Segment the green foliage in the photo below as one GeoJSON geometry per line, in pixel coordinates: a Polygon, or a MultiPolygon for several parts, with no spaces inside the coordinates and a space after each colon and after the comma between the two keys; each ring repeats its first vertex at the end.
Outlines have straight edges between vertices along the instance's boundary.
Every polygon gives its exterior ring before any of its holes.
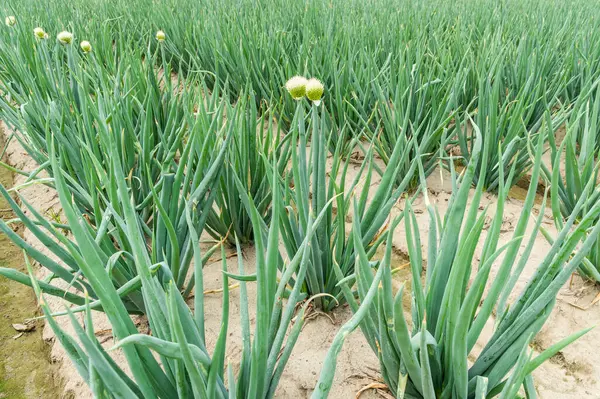
{"type": "MultiPolygon", "coordinates": [[[[184,207],[189,200],[194,204],[193,227],[201,232],[213,203],[219,176],[234,126],[222,124],[222,113],[234,114],[233,108],[227,103],[214,97],[192,114],[194,99],[198,98],[199,87],[192,86],[186,94],[170,97],[165,106],[169,116],[166,124],[168,132],[156,127],[152,104],[140,104],[135,97],[97,96],[97,102],[85,102],[86,113],[65,113],[53,107],[58,103],[49,104],[44,131],[38,132],[29,122],[23,125],[26,134],[17,132],[16,137],[28,151],[40,159],[40,168],[30,172],[20,172],[28,176],[27,184],[49,184],[72,205],[75,219],[69,220],[67,231],[48,221],[21,197],[21,202],[31,212],[26,215],[3,187],[1,192],[19,219],[62,263],[57,262],[38,251],[18,236],[5,221],[0,221],[0,229],[9,236],[34,259],[53,273],[48,283],[57,278],[79,288],[86,287],[91,298],[98,299],[96,292],[86,282],[90,277],[79,267],[77,256],[69,252],[84,253],[84,247],[66,234],[74,230],[70,224],[76,220],[93,236],[93,245],[101,254],[101,264],[107,269],[116,289],[122,289],[126,304],[131,297],[135,304],[127,305],[131,312],[144,312],[144,306],[140,299],[138,273],[119,207],[120,199],[115,180],[115,158],[119,161],[120,173],[126,176],[128,199],[135,202],[136,222],[149,245],[144,247],[153,264],[164,263],[173,274],[178,287],[189,293],[193,287],[193,280],[186,281],[193,252],[192,238],[184,207]],[[133,130],[132,109],[123,105],[128,101],[142,116],[133,130]],[[47,170],[52,178],[40,178],[41,170],[47,170]],[[117,132],[131,132],[127,137],[117,132]],[[74,164],[82,174],[75,174],[74,164]],[[34,142],[43,134],[40,144],[34,142]],[[52,159],[52,152],[58,155],[52,159]]],[[[67,100],[61,106],[68,107],[67,100]]],[[[79,297],[75,303],[82,304],[79,297]]]]}
{"type": "Polygon", "coordinates": [[[215,202],[207,219],[207,231],[216,239],[226,238],[229,244],[235,245],[237,239],[243,244],[252,243],[254,236],[253,226],[246,208],[240,201],[238,190],[248,194],[254,201],[260,216],[266,222],[270,222],[271,194],[269,165],[276,156],[278,160],[276,167],[280,175],[284,174],[290,155],[291,141],[281,141],[282,132],[271,110],[264,110],[259,115],[254,96],[244,95],[238,101],[234,110],[242,110],[232,115],[226,114],[227,125],[231,127],[233,136],[223,165],[215,202]],[[236,179],[242,185],[238,186],[236,179]]]}
{"type": "MultiPolygon", "coordinates": [[[[549,141],[551,165],[541,164],[545,179],[550,188],[552,200],[552,208],[556,229],[562,229],[569,218],[575,217],[576,221],[580,221],[600,199],[600,190],[598,190],[598,170],[600,139],[598,122],[600,115],[600,98],[597,94],[598,81],[588,83],[585,93],[580,96],[570,111],[570,116],[565,125],[565,135],[559,146],[553,136],[549,141]],[[585,201],[583,206],[577,206],[581,201],[585,201]]],[[[579,273],[584,277],[600,283],[600,240],[597,240],[580,266],[579,273]]],[[[555,242],[548,232],[543,231],[550,242],[555,242]]]]}
{"type": "Polygon", "coordinates": [[[40,166],[26,171],[3,165],[27,177],[23,186],[0,189],[17,218],[0,221],[0,230],[51,274],[43,280],[1,267],[0,274],[35,288],[38,296],[60,296],[75,306],[55,314],[41,301],[46,318],[96,397],[174,397],[272,398],[311,304],[327,312],[345,300],[356,313],[335,339],[314,396],[327,396],[334,374],[336,358],[347,334],[359,326],[380,360],[385,381],[395,395],[416,398],[514,398],[521,388],[533,396],[532,370],[582,333],[567,338],[532,360],[527,346],[549,316],[559,289],[574,270],[600,281],[599,196],[597,188],[599,137],[600,20],[597,5],[587,1],[519,0],[400,1],[316,0],[302,2],[262,0],[166,0],[43,2],[16,0],[0,5],[2,15],[15,15],[15,22],[0,26],[0,118],[17,131],[12,136],[40,166]],[[420,184],[440,164],[452,171],[453,195],[443,220],[431,206],[427,257],[423,256],[414,212],[408,198],[402,215],[391,223],[392,208],[420,184]],[[536,218],[533,236],[524,238],[540,173],[549,184],[558,236],[549,237],[552,248],[514,304],[507,303],[526,263],[542,219],[536,218]],[[226,243],[238,250],[239,269],[223,271],[223,316],[216,347],[210,354],[205,345],[204,264],[226,243]],[[391,235],[403,219],[410,253],[412,302],[410,321],[402,309],[403,291],[391,292],[391,235]],[[230,280],[239,280],[244,340],[237,376],[225,361],[230,280]],[[503,209],[509,189],[529,172],[532,182],[512,240],[498,248],[503,209]],[[105,311],[128,367],[117,365],[94,337],[91,310],[105,311]],[[39,183],[56,189],[64,214],[40,214],[18,191],[39,183]],[[313,85],[310,110],[287,94],[284,82],[294,74],[322,80],[325,91],[313,85]],[[484,228],[487,211],[478,209],[484,189],[499,195],[487,235],[484,228]],[[47,257],[14,232],[13,224],[21,222],[52,254],[47,257]],[[468,358],[496,309],[494,333],[470,364],[468,358]],[[254,243],[257,253],[256,273],[247,273],[240,250],[254,243]],[[246,284],[257,284],[256,323],[250,324],[246,284]],[[129,314],[147,315],[153,336],[139,334],[129,314]],[[70,316],[77,336],[67,335],[54,321],[60,315],[70,316]],[[379,262],[370,260],[387,238],[386,256],[379,262]],[[74,33],[70,45],[55,39],[64,30],[74,33]],[[558,145],[554,133],[565,123],[566,139],[558,145]],[[72,317],[77,311],[86,314],[85,329],[72,317]],[[543,166],[541,158],[548,145],[552,164],[543,166]],[[218,242],[211,247],[200,247],[208,234],[218,242]],[[460,179],[454,171],[456,158],[463,161],[460,179]],[[494,261],[501,263],[493,282],[490,270],[494,261]],[[82,40],[90,42],[91,52],[79,48],[82,40]],[[483,253],[477,259],[474,249],[483,241],[483,253]],[[477,187],[472,202],[467,201],[473,184],[477,187]],[[38,26],[48,37],[33,35],[38,26]],[[193,308],[186,302],[194,291],[193,308]]]}
{"type": "MultiPolygon", "coordinates": [[[[531,184],[521,214],[510,241],[502,246],[498,245],[507,188],[501,183],[495,213],[487,234],[483,236],[487,210],[479,211],[483,185],[480,180],[472,202],[468,205],[468,194],[482,150],[479,129],[474,125],[476,140],[472,160],[457,185],[446,213],[442,220],[432,206],[428,207],[430,222],[426,268],[424,272],[420,235],[414,211],[408,203],[402,216],[393,223],[395,227],[404,219],[411,269],[411,318],[407,320],[403,306],[404,286],[395,294],[392,288],[392,271],[390,266],[392,228],[388,234],[386,253],[375,276],[364,252],[358,251],[356,262],[357,301],[347,285],[343,292],[356,314],[339,332],[330,350],[312,398],[325,398],[331,386],[337,354],[349,329],[360,326],[371,347],[379,357],[383,378],[395,397],[428,398],[488,398],[493,397],[514,398],[522,384],[530,395],[532,384],[524,382],[540,364],[589,330],[572,335],[532,359],[528,345],[549,317],[559,291],[598,238],[600,226],[594,222],[600,213],[600,203],[590,204],[589,210],[572,233],[574,217],[569,220],[550,250],[516,300],[509,307],[507,301],[529,257],[544,214],[542,207],[524,253],[518,254],[535,199],[537,184],[531,184]],[[494,308],[497,312],[492,335],[485,342],[481,342],[483,328],[490,322],[494,308]],[[491,267],[497,260],[500,265],[494,279],[490,280],[491,267]],[[483,239],[483,250],[477,261],[476,252],[479,241],[483,239]],[[482,343],[483,349],[473,352],[477,343],[482,343]],[[587,229],[593,230],[586,236],[587,229]]],[[[533,176],[535,182],[540,172],[543,136],[539,136],[533,176]]],[[[583,198],[577,205],[578,210],[586,202],[583,198]]],[[[353,238],[360,242],[360,232],[353,238]]],[[[355,225],[360,226],[360,219],[355,219],[355,225]]]]}
{"type": "MultiPolygon", "coordinates": [[[[68,335],[57,325],[43,300],[42,291],[35,278],[31,277],[43,310],[58,338],[77,367],[79,373],[98,397],[147,397],[151,395],[162,397],[257,398],[272,398],[284,368],[302,328],[308,301],[296,312],[296,307],[306,298],[298,285],[286,294],[287,300],[283,299],[292,275],[302,280],[308,269],[309,244],[325,213],[321,212],[315,219],[311,218],[304,242],[300,245],[298,254],[288,263],[280,279],[276,274],[279,257],[279,227],[276,222],[265,232],[257,209],[251,198],[244,196],[243,201],[257,232],[256,239],[257,258],[255,274],[247,274],[238,240],[238,271],[229,271],[222,245],[223,299],[223,312],[220,332],[212,355],[207,352],[205,340],[202,259],[200,248],[196,246],[194,252],[196,291],[193,312],[189,309],[183,296],[176,287],[174,277],[168,270],[160,277],[152,273],[152,266],[145,249],[144,239],[135,222],[135,202],[123,202],[124,221],[141,280],[141,288],[152,336],[137,333],[110,281],[108,274],[103,268],[95,271],[93,288],[102,293],[102,300],[118,341],[113,350],[119,348],[125,352],[127,363],[134,376],[134,381],[113,361],[94,335],[90,304],[87,295],[85,299],[86,329],[82,329],[71,310],[67,310],[79,341],[68,335]],[[240,370],[235,379],[230,364],[225,363],[227,332],[229,321],[229,279],[239,279],[241,318],[244,346],[239,358],[240,370]],[[257,293],[256,308],[256,321],[251,330],[246,282],[255,280],[257,293]],[[150,351],[157,353],[161,363],[160,367],[150,351]],[[224,384],[226,367],[228,374],[227,388],[224,384]]],[[[82,269],[87,273],[93,269],[91,261],[97,260],[102,255],[91,246],[81,262],[82,269]]],[[[279,217],[284,205],[276,189],[273,195],[273,217],[279,217]]],[[[78,242],[89,244],[92,237],[83,229],[77,228],[72,231],[78,242]]],[[[125,176],[116,171],[119,195],[127,196],[125,176]]],[[[193,203],[189,202],[187,215],[191,230],[197,235],[190,218],[193,203]]],[[[67,215],[71,215],[72,208],[68,201],[63,204],[67,215]]],[[[276,168],[270,179],[277,179],[276,168]]]]}
{"type": "Polygon", "coordinates": [[[325,293],[330,295],[316,300],[317,306],[328,311],[338,304],[343,298],[338,285],[339,280],[353,273],[356,243],[347,238],[346,221],[348,217],[363,217],[361,247],[372,256],[381,242],[381,233],[385,228],[391,209],[411,182],[417,163],[413,162],[408,171],[401,168],[413,152],[414,138],[405,144],[400,142],[396,144],[390,159],[395,168],[387,168],[374,191],[371,187],[374,171],[373,151],[371,147],[360,167],[360,171],[353,177],[348,175],[349,162],[343,163],[341,151],[345,140],[339,140],[331,159],[331,167],[327,168],[327,148],[336,132],[326,130],[323,116],[325,107],[313,104],[310,113],[309,133],[306,128],[304,102],[299,102],[290,134],[292,143],[299,143],[292,153],[291,172],[286,175],[284,196],[288,209],[281,217],[282,240],[289,257],[293,257],[304,239],[310,216],[325,211],[325,223],[318,227],[310,248],[310,265],[306,280],[297,280],[306,285],[305,290],[309,295],[325,293]],[[356,197],[359,203],[356,214],[351,212],[351,201],[356,197]],[[324,208],[331,200],[336,206],[335,210],[324,208]],[[336,276],[335,265],[342,269],[342,276],[336,276]],[[398,188],[394,185],[402,178],[398,188]]]}

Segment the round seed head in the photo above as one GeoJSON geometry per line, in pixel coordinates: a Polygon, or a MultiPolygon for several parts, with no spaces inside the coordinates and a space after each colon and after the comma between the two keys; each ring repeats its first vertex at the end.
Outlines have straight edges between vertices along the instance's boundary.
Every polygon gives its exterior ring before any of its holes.
{"type": "Polygon", "coordinates": [[[15,16],[7,16],[5,19],[5,24],[10,27],[11,27],[15,26],[17,22],[15,16]]]}
{"type": "Polygon", "coordinates": [[[302,99],[306,93],[307,79],[301,76],[294,76],[286,82],[285,86],[288,91],[294,100],[298,100],[302,99]]]}
{"type": "Polygon", "coordinates": [[[40,27],[38,27],[34,29],[34,36],[39,39],[46,39],[48,38],[48,34],[40,27]]]}
{"type": "Polygon", "coordinates": [[[307,81],[306,87],[306,95],[308,99],[316,103],[320,101],[322,97],[324,92],[324,88],[323,84],[317,78],[312,78],[307,81]]]}
{"type": "Polygon", "coordinates": [[[67,44],[71,44],[73,40],[73,34],[67,31],[61,31],[57,36],[57,40],[61,43],[66,45],[67,44]]]}
{"type": "Polygon", "coordinates": [[[90,43],[91,42],[86,41],[82,41],[80,44],[80,46],[83,52],[86,53],[86,54],[91,52],[92,51],[92,47],[90,43]]]}
{"type": "Polygon", "coordinates": [[[166,38],[166,35],[164,31],[160,30],[158,32],[157,30],[156,37],[157,41],[162,42],[164,42],[166,38]]]}

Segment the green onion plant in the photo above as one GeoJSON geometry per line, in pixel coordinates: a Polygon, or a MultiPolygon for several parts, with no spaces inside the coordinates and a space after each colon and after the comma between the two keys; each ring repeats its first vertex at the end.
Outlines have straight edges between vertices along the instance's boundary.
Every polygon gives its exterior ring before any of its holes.
{"type": "MultiPolygon", "coordinates": [[[[123,202],[124,228],[128,231],[132,246],[132,255],[141,277],[141,288],[152,335],[138,334],[126,313],[117,291],[113,288],[106,270],[99,268],[97,277],[91,285],[99,291],[102,284],[108,284],[102,294],[106,312],[113,326],[116,344],[111,350],[124,350],[132,377],[125,373],[123,366],[117,365],[95,337],[91,316],[92,306],[87,297],[83,309],[87,318],[84,329],[75,318],[72,310],[67,310],[77,336],[68,335],[56,322],[50,310],[43,300],[44,291],[32,274],[31,279],[47,319],[80,373],[97,397],[116,397],[141,398],[150,396],[165,398],[190,397],[223,398],[271,398],[275,395],[278,383],[302,328],[309,301],[298,307],[306,297],[299,284],[289,290],[289,283],[294,275],[301,280],[308,270],[309,243],[324,215],[324,211],[309,221],[309,228],[296,256],[287,263],[281,274],[277,274],[279,262],[279,224],[273,223],[267,232],[263,229],[264,223],[252,199],[244,195],[242,200],[250,215],[255,228],[257,255],[255,273],[248,273],[244,264],[239,239],[237,243],[238,265],[237,270],[229,270],[222,245],[223,299],[223,312],[220,331],[213,352],[209,353],[206,347],[202,261],[201,249],[197,241],[198,237],[191,218],[193,203],[188,203],[187,214],[190,230],[197,236],[194,248],[194,262],[196,285],[193,310],[189,308],[168,269],[161,275],[152,274],[153,266],[144,248],[146,244],[141,230],[136,222],[134,203],[128,196],[125,178],[117,165],[115,169],[119,195],[123,202]],[[230,360],[226,362],[229,315],[229,280],[238,280],[240,285],[241,324],[244,344],[241,355],[235,360],[239,367],[236,377],[230,360]],[[256,321],[251,325],[249,314],[247,284],[256,284],[256,321]]],[[[283,210],[282,196],[276,189],[273,193],[273,216],[278,218],[283,210]]],[[[81,261],[85,271],[94,265],[88,262],[101,256],[92,246],[81,261]]],[[[78,241],[91,243],[94,239],[86,230],[77,228],[73,232],[78,241]]],[[[277,179],[277,169],[273,168],[272,180],[277,179]]]]}
{"type": "MultiPolygon", "coordinates": [[[[600,191],[597,187],[598,179],[598,173],[600,128],[598,124],[600,115],[600,99],[597,93],[598,81],[587,83],[586,92],[579,97],[570,113],[570,118],[564,123],[565,135],[560,145],[552,134],[549,135],[550,157],[550,165],[541,164],[545,179],[550,188],[552,203],[552,212],[557,229],[562,229],[569,218],[573,215],[579,222],[600,199],[600,191]],[[579,201],[586,201],[584,207],[578,207],[579,201]],[[594,185],[592,189],[587,188],[590,184],[594,185]]],[[[584,259],[579,269],[579,273],[585,278],[600,283],[600,240],[598,240],[584,259]]],[[[555,241],[548,232],[542,230],[550,242],[555,241]]]]}
{"type": "MultiPolygon", "coordinates": [[[[345,337],[353,329],[359,326],[380,361],[383,379],[396,398],[515,398],[522,388],[528,397],[536,397],[535,388],[531,373],[545,361],[590,329],[585,330],[568,337],[534,357],[529,345],[551,314],[558,292],[597,240],[600,227],[595,221],[600,211],[600,203],[592,204],[580,223],[574,228],[574,216],[569,219],[544,259],[539,263],[533,276],[511,305],[508,300],[527,262],[544,216],[544,204],[535,220],[532,234],[528,238],[524,235],[533,207],[541,163],[543,134],[539,136],[532,181],[524,205],[524,209],[514,230],[512,239],[502,246],[499,242],[503,211],[509,187],[500,182],[500,194],[489,230],[484,233],[487,210],[479,211],[484,179],[478,182],[472,202],[468,203],[470,189],[480,157],[486,166],[478,125],[474,125],[476,139],[472,160],[456,185],[446,214],[441,218],[432,206],[428,205],[430,220],[426,266],[424,271],[421,241],[414,211],[408,202],[403,214],[392,225],[397,226],[404,218],[411,271],[411,302],[410,313],[403,308],[404,285],[395,293],[392,287],[391,244],[393,228],[389,231],[386,253],[375,275],[364,251],[358,251],[355,270],[357,299],[348,283],[342,290],[356,315],[339,332],[328,354],[312,398],[327,398],[335,368],[336,358],[345,337]],[[494,325],[491,335],[483,334],[484,327],[490,323],[494,325]],[[483,239],[483,249],[479,258],[476,253],[479,241],[483,239]],[[492,266],[498,263],[495,277],[491,279],[492,266]],[[520,243],[525,243],[525,250],[519,254],[520,243]]],[[[583,198],[576,207],[580,210],[586,202],[583,198]]],[[[356,229],[355,240],[360,241],[360,230],[356,229]]],[[[355,219],[355,225],[360,225],[360,219],[355,219]]]]}
{"type": "Polygon", "coordinates": [[[396,165],[386,169],[373,193],[371,187],[374,175],[373,145],[368,151],[358,173],[353,177],[348,175],[349,163],[342,160],[341,149],[345,143],[341,139],[332,155],[330,170],[326,169],[328,148],[332,135],[336,134],[336,130],[326,131],[323,116],[325,105],[312,104],[309,113],[310,123],[305,122],[305,100],[299,100],[291,132],[287,135],[295,145],[291,157],[291,171],[284,179],[284,198],[288,209],[280,218],[283,243],[289,257],[294,257],[305,237],[311,215],[326,211],[325,222],[319,226],[311,242],[310,255],[310,265],[305,281],[297,280],[305,285],[304,289],[310,296],[325,293],[330,295],[315,299],[316,306],[328,312],[344,299],[338,285],[339,279],[335,272],[335,264],[342,269],[343,278],[352,274],[356,250],[354,240],[349,240],[346,230],[346,218],[351,217],[363,218],[362,231],[364,249],[373,257],[382,240],[382,231],[386,226],[390,211],[407,188],[416,169],[416,162],[407,171],[402,168],[410,154],[414,154],[414,138],[407,143],[399,142],[395,147],[390,159],[390,165],[396,165]],[[351,213],[351,202],[354,197],[360,202],[356,214],[351,213]],[[325,209],[326,204],[333,200],[336,208],[325,209]]]}

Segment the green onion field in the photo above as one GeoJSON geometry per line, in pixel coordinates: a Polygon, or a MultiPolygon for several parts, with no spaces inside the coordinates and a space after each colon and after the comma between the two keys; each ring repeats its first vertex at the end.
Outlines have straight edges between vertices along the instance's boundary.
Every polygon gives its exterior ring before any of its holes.
{"type": "Polygon", "coordinates": [[[0,315],[0,399],[42,398],[203,399],[323,398],[472,399],[600,399],[600,343],[600,215],[600,8],[594,1],[522,0],[129,0],[14,0],[0,3],[0,315]]]}

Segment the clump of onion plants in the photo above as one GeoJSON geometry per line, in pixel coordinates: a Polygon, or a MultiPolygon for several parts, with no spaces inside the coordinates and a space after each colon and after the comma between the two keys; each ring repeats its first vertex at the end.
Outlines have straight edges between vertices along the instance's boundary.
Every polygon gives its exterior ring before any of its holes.
{"type": "MultiPolygon", "coordinates": [[[[35,278],[31,278],[46,317],[80,374],[96,396],[138,398],[153,397],[244,398],[272,398],[289,357],[301,331],[308,302],[298,307],[306,297],[299,284],[288,290],[292,278],[302,279],[307,274],[310,242],[326,211],[309,220],[305,238],[296,255],[286,264],[284,272],[278,276],[279,254],[279,223],[272,224],[268,231],[262,228],[263,222],[252,199],[245,195],[241,199],[250,215],[256,231],[256,272],[250,275],[246,271],[240,246],[237,241],[238,265],[235,271],[228,269],[225,253],[222,245],[223,302],[221,326],[213,352],[209,352],[206,347],[202,260],[202,252],[191,216],[194,203],[189,201],[187,211],[189,227],[194,234],[194,262],[196,285],[194,307],[191,311],[179,290],[172,275],[167,272],[160,276],[153,273],[153,266],[144,248],[146,244],[136,219],[134,203],[130,202],[124,175],[116,165],[117,192],[123,203],[123,224],[132,246],[131,255],[140,276],[145,308],[153,335],[141,334],[136,330],[108,276],[105,269],[99,267],[89,284],[97,291],[102,289],[102,303],[111,322],[116,342],[113,350],[119,349],[124,352],[132,377],[114,362],[95,337],[90,304],[86,297],[85,312],[85,328],[81,326],[72,311],[68,310],[76,335],[70,336],[58,326],[43,298],[43,293],[35,278]],[[229,284],[231,280],[239,280],[242,331],[244,346],[238,358],[227,358],[227,343],[229,319],[229,284]],[[247,284],[256,284],[256,320],[250,324],[247,288],[247,284]],[[239,365],[237,376],[233,369],[232,360],[239,365]]],[[[98,260],[96,251],[90,247],[88,252],[82,254],[86,274],[98,260]]],[[[277,219],[284,210],[281,196],[276,188],[273,192],[273,216],[277,219]]],[[[90,242],[92,238],[84,229],[74,228],[74,235],[79,240],[90,242]]],[[[273,168],[272,180],[276,179],[277,169],[273,168]]]]}
{"type": "Polygon", "coordinates": [[[257,108],[254,94],[246,93],[239,98],[235,105],[236,115],[226,115],[227,123],[233,125],[231,141],[222,168],[214,204],[207,219],[206,229],[215,239],[220,240],[224,237],[230,245],[235,245],[237,239],[244,245],[252,242],[254,238],[253,224],[245,206],[240,200],[239,190],[253,198],[260,216],[268,225],[270,221],[271,193],[269,166],[276,157],[277,159],[276,169],[283,175],[290,157],[290,141],[281,141],[282,134],[279,126],[273,116],[273,112],[265,103],[263,108],[257,108]]]}
{"type": "MultiPolygon", "coordinates": [[[[218,86],[209,94],[202,80],[191,77],[182,89],[180,78],[175,86],[171,80],[170,63],[163,62],[162,73],[155,71],[154,65],[143,60],[143,53],[137,51],[121,53],[129,67],[112,69],[110,63],[101,63],[87,45],[79,52],[72,43],[73,35],[61,34],[62,40],[52,45],[41,39],[43,33],[31,38],[34,53],[18,49],[12,54],[2,53],[5,69],[16,77],[4,86],[0,106],[3,117],[15,130],[10,139],[18,141],[40,167],[30,171],[12,170],[28,177],[23,186],[43,184],[56,188],[57,173],[62,175],[76,213],[94,234],[96,243],[102,250],[116,287],[125,289],[124,297],[134,296],[137,288],[130,286],[138,276],[131,259],[126,256],[128,249],[126,235],[114,218],[119,211],[112,170],[114,157],[118,157],[138,216],[137,220],[149,243],[148,252],[155,264],[165,262],[175,278],[178,288],[189,294],[195,281],[187,279],[193,252],[184,206],[189,200],[195,203],[193,215],[195,228],[202,232],[212,211],[223,163],[234,131],[246,128],[235,116],[238,109],[220,98],[218,86]],[[50,159],[51,150],[58,154],[55,160],[50,159]],[[233,122],[225,120],[227,114],[233,122]]],[[[2,190],[18,217],[63,263],[58,264],[34,249],[14,233],[8,223],[0,222],[0,228],[33,258],[53,273],[51,278],[59,278],[80,289],[76,281],[85,280],[73,256],[69,255],[68,238],[61,229],[71,229],[60,221],[53,224],[27,204],[31,211],[28,215],[20,211],[6,190],[2,190]]],[[[129,309],[133,312],[144,312],[139,297],[129,309]]],[[[23,282],[23,276],[4,271],[23,282]]],[[[147,54],[147,59],[155,60],[157,54],[147,54]]],[[[60,295],[60,291],[49,285],[48,289],[60,295]]],[[[96,300],[95,293],[87,287],[91,297],[96,300]]]]}
{"type": "MultiPolygon", "coordinates": [[[[359,326],[380,361],[382,375],[391,393],[398,398],[515,398],[523,386],[528,397],[535,397],[535,388],[531,373],[545,361],[589,330],[575,333],[534,357],[529,345],[551,314],[558,292],[593,245],[600,231],[600,225],[594,223],[600,211],[600,202],[593,205],[575,228],[571,217],[544,259],[537,266],[535,273],[513,303],[509,304],[508,299],[527,262],[544,216],[544,204],[535,220],[532,235],[526,238],[524,234],[531,215],[537,188],[542,152],[543,134],[538,137],[533,176],[521,215],[515,228],[512,239],[502,246],[498,245],[505,201],[509,188],[500,180],[498,200],[490,228],[485,232],[487,209],[479,210],[483,184],[481,179],[469,204],[469,193],[479,159],[486,165],[479,131],[474,124],[476,140],[471,161],[459,181],[443,218],[429,205],[430,224],[426,267],[424,271],[420,235],[414,211],[408,202],[403,214],[393,223],[394,227],[404,219],[411,271],[411,310],[407,313],[403,307],[404,285],[395,293],[392,287],[393,272],[390,265],[393,228],[389,231],[386,253],[375,275],[364,251],[358,250],[355,272],[357,298],[348,283],[342,290],[355,313],[354,317],[342,328],[328,354],[312,398],[327,398],[335,368],[336,358],[345,337],[353,329],[359,326]],[[494,327],[490,336],[482,335],[483,330],[494,315],[494,327]],[[491,281],[492,265],[497,263],[500,267],[491,281]],[[480,257],[475,251],[481,241],[483,245],[480,257]],[[522,243],[526,243],[524,252],[518,254],[522,243]]],[[[355,241],[361,242],[360,230],[356,228],[355,241]]]]}
{"type": "MultiPolygon", "coordinates": [[[[404,159],[400,174],[401,180],[418,158],[423,163],[426,177],[440,164],[440,156],[449,144],[452,138],[450,123],[455,118],[458,107],[455,96],[455,87],[463,83],[459,73],[454,82],[450,79],[440,79],[440,72],[435,65],[430,65],[425,54],[416,59],[412,59],[413,55],[405,49],[400,65],[389,66],[398,72],[374,81],[371,86],[373,95],[377,100],[372,117],[364,122],[368,137],[372,139],[377,153],[386,165],[395,166],[390,158],[397,145],[411,148],[409,156],[404,159]]],[[[416,177],[411,183],[411,189],[419,184],[416,177]]]]}
{"type": "MultiPolygon", "coordinates": [[[[130,221],[137,223],[147,245],[143,247],[152,263],[154,272],[161,274],[165,268],[171,273],[178,289],[190,294],[195,280],[189,276],[195,242],[185,210],[188,203],[192,204],[190,219],[196,230],[202,232],[213,205],[219,177],[234,127],[221,117],[227,108],[228,115],[235,116],[235,109],[224,101],[214,102],[210,100],[193,113],[193,96],[173,97],[166,106],[174,112],[183,112],[182,116],[168,120],[174,141],[168,147],[164,141],[159,145],[150,137],[156,126],[149,122],[140,126],[139,137],[129,137],[126,145],[122,145],[125,137],[115,135],[132,122],[125,107],[121,113],[117,107],[107,109],[102,106],[114,100],[108,94],[104,101],[94,107],[89,103],[82,120],[94,120],[99,140],[92,143],[79,139],[78,160],[88,182],[98,189],[88,192],[65,165],[71,155],[59,141],[68,133],[81,134],[78,130],[64,131],[65,124],[49,124],[45,139],[49,146],[43,150],[48,161],[35,170],[23,172],[29,179],[23,186],[34,184],[49,184],[58,191],[61,207],[65,210],[66,224],[50,221],[20,196],[21,203],[30,211],[26,215],[4,187],[0,192],[6,199],[20,221],[59,259],[59,263],[37,250],[12,230],[11,225],[14,221],[0,221],[0,229],[52,274],[40,287],[47,293],[59,296],[64,295],[63,286],[54,280],[62,280],[81,293],[65,296],[69,301],[83,305],[81,294],[85,288],[93,301],[100,298],[89,282],[91,276],[81,268],[79,257],[85,250],[82,241],[71,239],[74,224],[81,226],[92,236],[89,243],[99,255],[100,265],[106,269],[114,287],[119,291],[128,310],[133,313],[144,313],[144,305],[140,297],[140,277],[131,253],[131,245],[123,221],[122,199],[117,190],[114,159],[118,159],[122,174],[127,174],[128,201],[134,201],[136,217],[130,221]],[[164,164],[155,163],[152,156],[164,150],[168,150],[164,164]],[[50,171],[50,178],[42,178],[38,175],[43,168],[50,171]],[[147,194],[139,196],[141,187],[147,188],[147,194]],[[128,161],[135,162],[129,167],[124,165],[128,161]]],[[[0,269],[1,273],[24,283],[29,280],[22,275],[9,269],[0,269]]],[[[141,110],[144,114],[153,115],[152,106],[141,110]]],[[[35,140],[19,132],[24,140],[35,140]]]]}
{"type": "Polygon", "coordinates": [[[108,136],[115,136],[126,173],[131,175],[131,190],[140,206],[139,213],[145,222],[151,219],[150,207],[143,207],[151,201],[152,189],[163,171],[173,171],[177,153],[183,152],[183,137],[187,133],[188,119],[199,100],[201,82],[190,80],[188,89],[183,92],[174,92],[168,70],[161,75],[142,58],[155,59],[156,55],[135,51],[122,53],[122,62],[127,64],[127,69],[116,66],[108,60],[98,59],[89,42],[82,42],[82,52],[71,43],[73,36],[70,32],[60,32],[56,43],[39,39],[47,34],[41,30],[34,37],[26,36],[30,43],[23,43],[11,53],[1,53],[4,73],[1,84],[0,110],[3,120],[17,131],[11,139],[17,140],[40,167],[52,176],[49,159],[49,143],[46,135],[51,131],[61,157],[61,167],[70,177],[67,181],[80,208],[86,211],[91,219],[101,214],[98,209],[106,206],[98,196],[87,194],[97,192],[107,195],[107,187],[99,183],[109,164],[108,136]],[[94,158],[95,165],[90,169],[90,158],[94,158]],[[10,75],[10,83],[4,79],[10,75]],[[33,51],[25,45],[31,44],[33,51]]]}
{"type": "MultiPolygon", "coordinates": [[[[533,166],[527,148],[528,142],[536,142],[546,114],[552,114],[551,109],[560,88],[548,87],[540,76],[531,75],[523,86],[511,92],[503,84],[503,71],[497,67],[479,79],[479,87],[476,103],[471,104],[463,116],[459,117],[455,126],[458,147],[466,165],[472,157],[475,145],[475,128],[469,121],[474,112],[474,122],[481,131],[483,150],[487,156],[486,173],[483,173],[483,156],[479,160],[479,164],[475,171],[474,184],[484,177],[484,190],[497,193],[500,185],[500,168],[508,171],[514,168],[515,172],[511,174],[505,173],[503,185],[511,187],[516,184],[533,166]]],[[[555,120],[552,126],[559,127],[566,115],[559,111],[552,116],[555,120]]]]}
{"type": "MultiPolygon", "coordinates": [[[[583,218],[600,200],[600,191],[597,186],[599,177],[600,141],[600,98],[597,88],[599,81],[587,83],[582,94],[575,103],[565,124],[565,136],[559,145],[554,135],[549,133],[550,159],[551,165],[542,164],[545,180],[549,185],[551,194],[553,215],[556,227],[560,230],[571,216],[575,216],[577,221],[583,218]],[[585,201],[583,206],[578,207],[579,201],[585,201]]],[[[600,240],[598,240],[589,253],[583,260],[579,270],[580,275],[593,281],[600,282],[600,240]]],[[[547,231],[542,230],[551,243],[555,240],[547,231]]]]}
{"type": "Polygon", "coordinates": [[[329,294],[314,301],[319,308],[329,311],[343,298],[334,266],[338,265],[342,272],[342,278],[352,274],[354,269],[355,242],[347,239],[346,226],[346,217],[360,217],[363,221],[361,234],[363,238],[361,245],[372,257],[382,240],[381,232],[385,227],[391,209],[409,184],[416,167],[416,162],[407,171],[401,167],[412,152],[414,141],[396,144],[390,159],[390,165],[383,174],[377,188],[373,192],[371,186],[374,176],[373,147],[368,151],[357,175],[347,183],[349,163],[343,161],[344,140],[340,140],[329,158],[329,144],[338,130],[326,130],[323,115],[326,103],[322,98],[325,89],[318,81],[293,78],[286,84],[290,93],[298,102],[291,129],[286,139],[292,141],[291,170],[283,179],[284,195],[288,211],[280,216],[282,239],[289,257],[294,257],[305,237],[311,215],[325,212],[325,222],[319,226],[311,242],[310,253],[310,264],[305,281],[298,280],[308,295],[329,294]],[[355,214],[351,213],[351,200],[356,197],[359,203],[355,214]],[[334,201],[335,210],[325,208],[330,201],[334,201]],[[304,92],[310,102],[300,96],[304,92]],[[309,108],[308,121],[306,115],[307,104],[309,108]]]}

